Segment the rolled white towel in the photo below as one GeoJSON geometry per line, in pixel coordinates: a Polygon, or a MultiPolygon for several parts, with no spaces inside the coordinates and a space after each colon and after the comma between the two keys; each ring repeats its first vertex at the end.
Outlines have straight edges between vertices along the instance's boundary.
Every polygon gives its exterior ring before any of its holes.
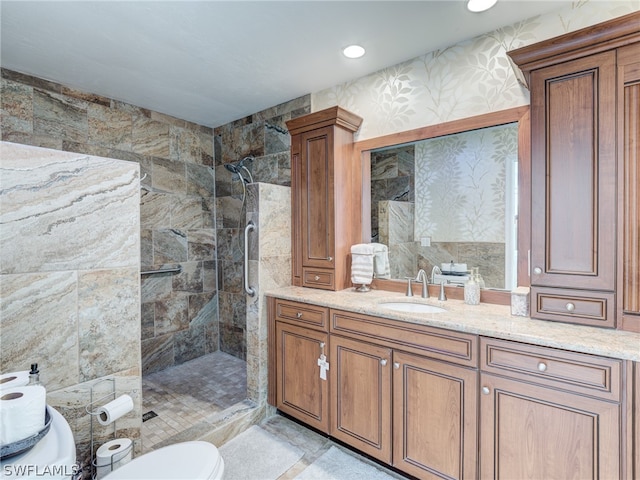
{"type": "Polygon", "coordinates": [[[368,244],[356,244],[351,247],[352,258],[351,265],[351,280],[354,285],[370,285],[373,279],[374,267],[374,250],[372,246],[368,244]]]}
{"type": "Polygon", "coordinates": [[[387,245],[379,243],[373,243],[369,244],[374,247],[374,274],[376,278],[387,279],[391,279],[390,270],[390,265],[389,260],[388,249],[387,245]]]}

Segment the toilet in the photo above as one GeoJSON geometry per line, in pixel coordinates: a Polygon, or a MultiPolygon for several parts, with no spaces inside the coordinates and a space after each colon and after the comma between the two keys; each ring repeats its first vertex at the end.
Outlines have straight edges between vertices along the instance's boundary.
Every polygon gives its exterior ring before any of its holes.
{"type": "MultiPolygon", "coordinates": [[[[215,446],[210,443],[202,441],[188,441],[161,448],[135,458],[128,463],[101,478],[105,480],[221,480],[224,472],[224,462],[215,446]]],[[[50,430],[34,447],[22,454],[3,460],[0,464],[2,474],[16,478],[70,480],[76,472],[76,447],[73,434],[68,423],[58,411],[48,405],[49,412],[52,418],[50,430]]]]}
{"type": "Polygon", "coordinates": [[[167,446],[142,455],[136,458],[103,477],[103,480],[221,480],[224,472],[224,463],[216,447],[210,443],[202,441],[188,441],[167,446]]]}

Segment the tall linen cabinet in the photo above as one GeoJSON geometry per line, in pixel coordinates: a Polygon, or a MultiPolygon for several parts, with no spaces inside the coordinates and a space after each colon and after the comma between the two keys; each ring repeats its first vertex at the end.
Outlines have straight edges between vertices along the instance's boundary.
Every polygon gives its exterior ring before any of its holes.
{"type": "Polygon", "coordinates": [[[350,286],[350,246],[362,242],[362,166],[360,160],[352,158],[353,146],[353,134],[360,126],[362,118],[337,106],[288,121],[287,126],[291,136],[292,245],[292,285],[332,290],[341,290],[350,286]]]}
{"type": "Polygon", "coordinates": [[[531,316],[535,318],[628,330],[640,332],[640,204],[638,164],[640,132],[640,11],[508,53],[520,68],[531,92],[531,158],[532,192],[531,259],[531,316]]]}

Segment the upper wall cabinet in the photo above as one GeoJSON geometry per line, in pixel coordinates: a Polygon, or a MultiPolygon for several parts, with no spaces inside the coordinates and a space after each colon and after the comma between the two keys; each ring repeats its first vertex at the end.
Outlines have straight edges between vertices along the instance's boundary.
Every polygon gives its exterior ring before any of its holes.
{"type": "Polygon", "coordinates": [[[353,134],[363,122],[361,118],[339,107],[333,107],[288,121],[287,126],[291,136],[292,243],[292,285],[335,290],[340,290],[351,286],[350,277],[349,253],[351,245],[361,243],[362,233],[361,203],[362,199],[362,166],[353,159],[353,134]]]}
{"type": "Polygon", "coordinates": [[[638,287],[638,272],[631,264],[638,261],[638,207],[629,209],[628,202],[633,198],[637,204],[638,176],[632,184],[619,172],[633,169],[637,161],[638,129],[626,125],[628,115],[638,112],[638,97],[632,93],[625,95],[625,85],[619,77],[625,68],[629,77],[639,81],[639,71],[624,65],[630,49],[637,53],[640,40],[640,11],[613,20],[510,52],[510,56],[520,68],[531,91],[531,161],[532,183],[531,266],[532,317],[536,318],[634,330],[631,326],[640,322],[626,306],[636,305],[632,286],[638,287]]]}

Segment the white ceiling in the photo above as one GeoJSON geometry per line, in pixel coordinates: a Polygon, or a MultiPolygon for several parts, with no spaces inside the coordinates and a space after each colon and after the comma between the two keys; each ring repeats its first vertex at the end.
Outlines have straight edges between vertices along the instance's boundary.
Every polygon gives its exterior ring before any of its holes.
{"type": "Polygon", "coordinates": [[[2,67],[60,83],[81,90],[120,100],[207,126],[218,126],[303,95],[321,90],[518,21],[567,6],[571,0],[500,0],[494,8],[480,15],[466,11],[464,0],[428,1],[203,1],[1,1],[1,61],[2,67]],[[359,43],[368,50],[361,60],[348,60],[341,55],[341,48],[352,43],[359,43]]]}

